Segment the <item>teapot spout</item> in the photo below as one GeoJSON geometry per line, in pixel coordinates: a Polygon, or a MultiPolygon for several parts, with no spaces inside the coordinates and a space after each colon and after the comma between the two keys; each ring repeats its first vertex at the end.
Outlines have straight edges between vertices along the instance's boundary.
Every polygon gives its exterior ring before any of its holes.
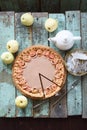
{"type": "Polygon", "coordinates": [[[73,40],[81,40],[81,37],[79,36],[75,36],[77,37],[73,37],[73,40]]]}
{"type": "Polygon", "coordinates": [[[48,38],[48,41],[53,41],[51,42],[56,43],[57,39],[56,41],[56,37],[51,37],[53,38],[48,38]]]}

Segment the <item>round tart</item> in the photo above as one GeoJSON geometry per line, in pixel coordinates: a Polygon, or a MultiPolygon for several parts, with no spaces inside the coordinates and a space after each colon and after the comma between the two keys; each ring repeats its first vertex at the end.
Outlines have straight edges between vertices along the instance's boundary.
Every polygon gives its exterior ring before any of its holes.
{"type": "Polygon", "coordinates": [[[63,86],[65,82],[66,78],[66,73],[63,60],[61,56],[56,52],[52,49],[52,48],[41,45],[34,45],[36,46],[32,46],[28,48],[27,48],[20,53],[15,60],[13,67],[12,72],[13,81],[15,85],[25,96],[30,97],[36,99],[43,99],[48,98],[56,94],[63,86]]]}

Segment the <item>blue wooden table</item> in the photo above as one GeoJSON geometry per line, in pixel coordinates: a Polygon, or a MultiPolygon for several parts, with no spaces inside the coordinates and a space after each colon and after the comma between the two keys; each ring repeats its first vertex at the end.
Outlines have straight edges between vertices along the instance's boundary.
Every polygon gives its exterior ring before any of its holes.
{"type": "MultiPolygon", "coordinates": [[[[67,74],[67,81],[60,94],[52,97],[53,98],[48,99],[44,102],[38,107],[34,107],[38,104],[42,102],[43,101],[36,100],[38,101],[34,100],[28,98],[28,106],[24,109],[17,108],[15,105],[15,97],[22,94],[15,88],[15,87],[12,81],[12,65],[4,65],[0,58],[0,117],[40,117],[65,118],[69,116],[78,115],[82,115],[82,118],[87,118],[87,76],[79,77],[73,76],[69,74],[67,74]],[[52,107],[52,104],[62,95],[72,87],[71,85],[74,81],[79,79],[79,81],[75,88],[66,95],[64,96],[60,102],[56,103],[55,107],[52,107]]],[[[4,51],[8,51],[6,49],[6,42],[12,39],[16,39],[20,44],[19,52],[28,47],[32,45],[41,44],[49,46],[54,49],[58,52],[64,57],[65,53],[64,51],[61,51],[56,48],[53,44],[48,42],[48,37],[52,37],[56,35],[55,34],[61,30],[66,29],[70,30],[75,36],[81,35],[82,39],[81,41],[75,41],[75,44],[73,48],[82,48],[86,50],[87,48],[87,13],[80,13],[80,11],[68,11],[64,13],[66,14],[61,14],[55,13],[57,14],[42,13],[31,13],[34,17],[34,22],[33,26],[29,27],[26,27],[21,24],[20,19],[20,18],[23,13],[7,12],[0,12],[0,56],[4,51]],[[55,32],[51,33],[47,32],[44,27],[44,24],[45,20],[49,17],[50,17],[58,19],[59,23],[58,28],[55,32]]]]}

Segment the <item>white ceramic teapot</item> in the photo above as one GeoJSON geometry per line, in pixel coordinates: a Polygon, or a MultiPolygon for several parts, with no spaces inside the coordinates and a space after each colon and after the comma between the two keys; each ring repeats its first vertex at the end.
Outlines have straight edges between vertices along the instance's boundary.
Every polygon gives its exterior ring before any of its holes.
{"type": "Polygon", "coordinates": [[[81,37],[79,36],[73,36],[73,34],[68,30],[63,30],[59,32],[58,32],[55,37],[49,38],[48,39],[48,40],[53,42],[56,46],[57,47],[61,50],[67,50],[71,48],[74,44],[74,40],[81,40],[81,37]]]}

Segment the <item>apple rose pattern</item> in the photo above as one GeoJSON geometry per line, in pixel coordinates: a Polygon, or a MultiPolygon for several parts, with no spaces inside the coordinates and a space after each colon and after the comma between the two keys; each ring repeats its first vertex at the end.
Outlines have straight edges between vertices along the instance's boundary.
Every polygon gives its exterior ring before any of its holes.
{"type": "Polygon", "coordinates": [[[49,47],[38,46],[35,46],[28,48],[22,51],[17,57],[14,63],[12,74],[13,76],[13,80],[17,88],[24,94],[29,97],[37,98],[47,98],[52,96],[61,89],[65,82],[66,76],[65,68],[64,66],[62,57],[52,49],[49,49],[49,47]],[[47,58],[55,69],[54,79],[53,77],[52,82],[54,83],[50,86],[45,87],[43,91],[42,89],[42,88],[38,88],[37,86],[33,88],[33,87],[29,85],[29,84],[26,80],[23,74],[24,69],[27,67],[28,63],[32,61],[32,60],[37,58],[38,57],[43,57],[47,58]],[[45,97],[44,96],[45,93],[45,97]]]}

